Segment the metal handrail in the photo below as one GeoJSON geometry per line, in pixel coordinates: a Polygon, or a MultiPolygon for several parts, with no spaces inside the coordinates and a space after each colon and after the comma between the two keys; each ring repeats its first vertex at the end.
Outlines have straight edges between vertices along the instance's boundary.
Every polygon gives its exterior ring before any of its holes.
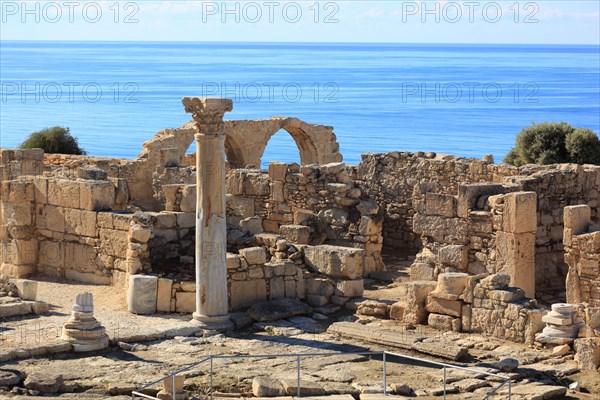
{"type": "Polygon", "coordinates": [[[301,398],[300,373],[300,362],[302,357],[350,356],[355,355],[371,356],[376,355],[382,356],[383,366],[383,394],[387,397],[387,356],[392,356],[434,365],[438,366],[443,368],[443,399],[446,399],[447,393],[447,368],[457,369],[502,379],[504,381],[500,385],[485,396],[483,400],[487,400],[494,394],[503,387],[508,384],[508,399],[512,399],[512,386],[510,377],[477,369],[449,364],[405,355],[392,352],[382,351],[369,351],[365,352],[357,352],[345,353],[341,352],[333,353],[305,353],[283,354],[236,355],[212,355],[205,358],[173,373],[165,377],[145,385],[132,392],[132,399],[141,398],[153,400],[159,400],[158,398],[142,393],[142,390],[171,378],[173,379],[173,400],[176,400],[176,377],[182,373],[206,362],[210,360],[210,399],[213,400],[213,391],[214,359],[221,359],[262,358],[275,358],[292,357],[296,358],[297,370],[297,397],[301,398]]]}

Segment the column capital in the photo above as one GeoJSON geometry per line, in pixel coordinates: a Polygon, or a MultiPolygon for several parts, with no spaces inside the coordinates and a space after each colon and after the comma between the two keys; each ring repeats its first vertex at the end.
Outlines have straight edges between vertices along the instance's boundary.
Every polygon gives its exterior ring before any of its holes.
{"type": "Polygon", "coordinates": [[[194,120],[196,129],[199,133],[209,135],[224,135],[224,126],[223,117],[226,112],[230,112],[233,107],[233,103],[231,99],[212,98],[200,97],[185,97],[182,100],[186,112],[191,113],[194,120]]]}

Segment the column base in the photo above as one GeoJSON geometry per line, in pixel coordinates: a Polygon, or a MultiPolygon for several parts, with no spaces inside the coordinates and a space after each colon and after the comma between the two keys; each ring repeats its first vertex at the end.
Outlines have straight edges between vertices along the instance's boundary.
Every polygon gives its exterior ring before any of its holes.
{"type": "Polygon", "coordinates": [[[204,329],[218,331],[222,332],[226,331],[230,331],[234,329],[234,326],[228,314],[215,316],[210,316],[204,315],[194,312],[193,314],[193,318],[191,322],[197,325],[204,329]]]}

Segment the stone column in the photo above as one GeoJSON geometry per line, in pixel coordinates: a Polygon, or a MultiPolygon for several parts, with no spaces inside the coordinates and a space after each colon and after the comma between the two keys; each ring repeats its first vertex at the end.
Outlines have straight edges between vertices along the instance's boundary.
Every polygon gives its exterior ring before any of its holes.
{"type": "Polygon", "coordinates": [[[226,256],[227,233],[226,228],[225,151],[225,138],[223,118],[224,113],[232,110],[232,99],[186,97],[182,101],[186,111],[192,114],[197,132],[195,136],[197,149],[196,158],[197,165],[196,242],[195,264],[196,268],[196,311],[193,315],[193,321],[208,329],[220,331],[234,329],[228,314],[228,302],[226,256]]]}

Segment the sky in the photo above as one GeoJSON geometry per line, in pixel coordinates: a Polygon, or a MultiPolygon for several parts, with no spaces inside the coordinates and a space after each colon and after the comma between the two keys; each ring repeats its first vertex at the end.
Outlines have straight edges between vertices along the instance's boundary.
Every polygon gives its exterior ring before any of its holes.
{"type": "Polygon", "coordinates": [[[86,1],[12,1],[0,0],[0,40],[155,41],[260,42],[363,42],[392,43],[481,43],[600,44],[600,1],[548,0],[526,1],[405,1],[395,0],[315,1],[311,0],[281,1],[199,1],[184,0],[168,1],[126,1],[108,0],[86,1]]]}

